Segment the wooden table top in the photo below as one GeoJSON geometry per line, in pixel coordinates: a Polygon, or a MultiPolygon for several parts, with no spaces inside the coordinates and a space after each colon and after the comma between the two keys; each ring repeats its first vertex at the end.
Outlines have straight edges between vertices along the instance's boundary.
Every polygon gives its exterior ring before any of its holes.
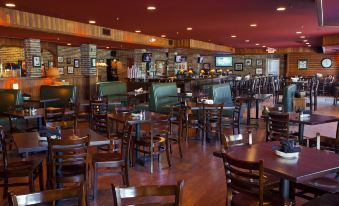
{"type": "Polygon", "coordinates": [[[137,117],[133,117],[131,113],[125,112],[123,112],[115,114],[109,114],[108,117],[114,120],[123,121],[125,122],[126,121],[130,124],[136,124],[149,123],[162,121],[166,121],[168,120],[168,116],[160,113],[146,111],[145,114],[146,115],[142,118],[137,117]]]}
{"type": "MultiPolygon", "coordinates": [[[[110,100],[112,101],[108,101],[108,105],[121,105],[121,101],[115,100],[117,101],[110,100]]],[[[82,100],[84,101],[80,102],[80,106],[90,106],[90,101],[88,100],[82,100]]]]}
{"type": "MultiPolygon", "coordinates": [[[[17,110],[5,112],[3,112],[4,115],[14,117],[25,119],[32,119],[43,118],[45,114],[45,109],[43,108],[38,108],[37,111],[33,114],[28,113],[23,110],[17,110]]],[[[66,109],[65,109],[64,113],[67,115],[74,114],[74,110],[66,109]]]]}
{"type": "Polygon", "coordinates": [[[49,99],[28,99],[23,101],[28,102],[35,102],[42,103],[55,102],[60,100],[60,98],[51,98],[49,99]]]}
{"type": "MultiPolygon", "coordinates": [[[[39,138],[39,133],[37,132],[26,132],[22,133],[13,133],[13,137],[14,143],[17,149],[18,153],[39,152],[48,150],[48,145],[47,141],[40,141],[39,138]]],[[[98,146],[108,144],[110,143],[106,136],[99,134],[88,128],[84,128],[86,129],[77,129],[75,132],[76,135],[81,137],[85,136],[89,134],[90,136],[90,146],[98,146]]],[[[74,134],[72,130],[63,130],[61,136],[63,138],[70,138],[74,134]]]]}
{"type": "Polygon", "coordinates": [[[332,172],[339,171],[339,155],[334,153],[318,150],[311,148],[302,147],[299,156],[299,158],[295,159],[288,160],[277,156],[272,149],[272,145],[279,145],[279,142],[270,142],[266,143],[262,143],[253,145],[246,147],[238,147],[233,149],[229,153],[233,158],[245,161],[255,161],[264,160],[264,168],[266,172],[276,175],[277,177],[284,178],[297,183],[306,181],[314,178],[319,177],[332,172]]]}
{"type": "Polygon", "coordinates": [[[334,116],[330,116],[317,114],[310,114],[310,118],[306,119],[301,119],[300,120],[299,115],[300,114],[292,112],[294,113],[289,113],[289,121],[293,123],[301,123],[307,125],[315,125],[329,123],[339,121],[339,118],[334,116]]]}

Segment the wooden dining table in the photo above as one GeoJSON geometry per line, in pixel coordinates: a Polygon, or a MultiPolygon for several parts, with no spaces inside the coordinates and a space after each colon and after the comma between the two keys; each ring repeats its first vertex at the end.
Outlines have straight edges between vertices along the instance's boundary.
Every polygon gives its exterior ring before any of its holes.
{"type": "MultiPolygon", "coordinates": [[[[27,156],[28,153],[37,152],[47,151],[48,149],[48,144],[46,140],[47,136],[42,139],[41,138],[39,132],[24,132],[22,133],[14,133],[12,134],[15,147],[16,147],[18,153],[27,156]]],[[[109,144],[110,142],[107,138],[107,137],[92,130],[88,128],[83,128],[85,129],[67,130],[62,130],[61,134],[61,138],[64,139],[71,138],[75,135],[81,137],[88,135],[90,136],[90,146],[97,146],[109,144]]]]}
{"type": "Polygon", "coordinates": [[[252,146],[234,147],[228,154],[233,158],[244,161],[251,161],[256,162],[260,160],[264,160],[264,171],[280,178],[281,182],[280,187],[281,196],[285,199],[289,199],[290,187],[290,182],[300,183],[338,171],[339,171],[339,155],[327,151],[317,150],[313,148],[301,147],[301,151],[298,158],[294,159],[285,159],[276,155],[272,148],[273,145],[279,145],[279,142],[268,142],[251,145],[252,146]]]}

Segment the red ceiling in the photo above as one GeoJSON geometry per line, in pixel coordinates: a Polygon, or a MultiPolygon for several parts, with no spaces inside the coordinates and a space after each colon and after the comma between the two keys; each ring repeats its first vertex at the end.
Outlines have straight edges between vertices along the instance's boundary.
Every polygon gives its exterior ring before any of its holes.
{"type": "MultiPolygon", "coordinates": [[[[168,38],[177,39],[191,38],[204,41],[209,41],[238,48],[251,47],[258,47],[265,45],[271,47],[284,47],[305,46],[300,40],[299,35],[295,31],[302,31],[313,46],[321,46],[321,36],[328,34],[339,33],[339,27],[318,27],[317,12],[314,0],[193,0],[100,0],[96,1],[82,0],[36,0],[32,1],[22,0],[10,0],[17,5],[15,9],[88,23],[88,20],[94,20],[101,26],[129,31],[141,30],[142,33],[159,36],[162,34],[166,34],[168,38]],[[152,12],[146,10],[147,5],[153,5],[157,7],[157,10],[152,12]],[[279,6],[284,6],[288,9],[284,12],[277,12],[275,9],[279,6]],[[252,29],[249,25],[255,22],[259,26],[252,29]],[[186,27],[193,27],[193,31],[186,31],[186,27]],[[229,37],[234,34],[238,37],[234,39],[229,37]],[[246,38],[250,40],[250,43],[245,43],[246,38]],[[260,46],[255,46],[255,43],[260,43],[260,46]]],[[[329,4],[339,4],[337,0],[333,1],[329,4]]],[[[2,6],[7,1],[2,0],[2,6]]]]}

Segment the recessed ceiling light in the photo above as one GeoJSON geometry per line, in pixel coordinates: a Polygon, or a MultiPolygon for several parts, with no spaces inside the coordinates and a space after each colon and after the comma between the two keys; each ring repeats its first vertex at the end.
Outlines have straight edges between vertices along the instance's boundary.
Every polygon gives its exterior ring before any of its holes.
{"type": "Polygon", "coordinates": [[[71,46],[71,43],[67,43],[68,46],[71,46]]]}
{"type": "Polygon", "coordinates": [[[137,33],[141,33],[141,31],[139,30],[134,31],[137,33]]]}
{"type": "Polygon", "coordinates": [[[231,35],[231,38],[236,38],[238,36],[235,35],[231,35]]]}
{"type": "Polygon", "coordinates": [[[91,24],[95,24],[97,22],[93,20],[89,20],[90,25],[91,24]]]}
{"type": "Polygon", "coordinates": [[[265,48],[267,46],[264,45],[261,47],[265,48]]]}
{"type": "Polygon", "coordinates": [[[149,38],[149,42],[151,42],[151,43],[156,41],[156,39],[155,38],[151,38],[150,40],[149,38]]]}
{"type": "Polygon", "coordinates": [[[247,41],[247,43],[251,41],[249,40],[245,40],[246,43],[247,41]]]}
{"type": "Polygon", "coordinates": [[[300,36],[301,39],[307,38],[304,36],[300,36]]]}
{"type": "Polygon", "coordinates": [[[279,11],[285,11],[286,9],[286,7],[277,7],[276,10],[279,11]]]}
{"type": "Polygon", "coordinates": [[[147,10],[152,10],[150,11],[156,10],[156,7],[154,6],[149,6],[148,5],[147,10]]]}
{"type": "Polygon", "coordinates": [[[306,45],[309,45],[311,43],[307,42],[306,41],[306,45]]]}
{"type": "Polygon", "coordinates": [[[302,34],[302,32],[301,31],[297,31],[296,34],[302,34]]]}
{"type": "Polygon", "coordinates": [[[303,42],[308,42],[308,40],[306,39],[304,39],[303,42]]]}
{"type": "Polygon", "coordinates": [[[14,3],[6,3],[5,6],[8,7],[12,7],[12,8],[16,6],[14,3]]]}
{"type": "Polygon", "coordinates": [[[162,34],[164,35],[161,35],[162,38],[166,38],[166,35],[162,34]]]}
{"type": "Polygon", "coordinates": [[[193,28],[191,27],[187,27],[186,30],[189,31],[193,30],[193,28]]]}
{"type": "Polygon", "coordinates": [[[261,44],[257,43],[254,45],[258,46],[261,44]]]}
{"type": "Polygon", "coordinates": [[[308,47],[311,47],[311,45],[308,45],[308,47]]]}
{"type": "Polygon", "coordinates": [[[256,24],[250,24],[250,27],[256,27],[258,25],[256,24]]]}
{"type": "Polygon", "coordinates": [[[106,47],[106,49],[109,49],[111,47],[106,47]]]}

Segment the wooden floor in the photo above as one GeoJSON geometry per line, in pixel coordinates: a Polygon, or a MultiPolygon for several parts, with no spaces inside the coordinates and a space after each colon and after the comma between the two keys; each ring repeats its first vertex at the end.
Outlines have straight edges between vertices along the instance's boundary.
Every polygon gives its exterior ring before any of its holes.
{"type": "MultiPolygon", "coordinates": [[[[174,146],[173,154],[171,155],[172,167],[168,168],[166,163],[166,159],[162,158],[161,163],[156,165],[154,174],[151,174],[149,164],[146,164],[146,167],[138,166],[130,169],[130,185],[159,184],[175,184],[177,180],[185,180],[183,196],[183,206],[220,206],[225,205],[225,196],[226,192],[225,183],[225,178],[222,160],[217,158],[212,155],[213,151],[219,150],[220,146],[219,142],[213,141],[202,146],[199,140],[189,140],[183,144],[183,159],[181,160],[176,146],[174,146]]],[[[96,201],[91,201],[91,205],[95,206],[108,205],[113,205],[112,201],[111,184],[122,185],[122,181],[121,177],[99,177],[99,189],[98,196],[96,201]]],[[[323,97],[319,99],[318,113],[339,116],[339,107],[333,106],[333,99],[329,97],[323,97]]],[[[305,127],[305,136],[312,136],[317,132],[335,137],[336,127],[336,123],[332,123],[319,126],[305,127]]],[[[258,127],[254,126],[250,128],[254,133],[254,142],[260,142],[264,141],[264,125],[261,121],[258,127]]],[[[23,193],[27,192],[27,188],[22,188],[18,189],[14,189],[14,193],[23,193]]],[[[303,201],[298,199],[296,205],[301,205],[303,201]]],[[[247,131],[248,127],[242,127],[243,131],[247,131]]],[[[227,129],[224,133],[230,133],[231,131],[227,129]]],[[[254,109],[251,110],[252,116],[254,116],[254,109]]],[[[0,205],[7,205],[6,203],[0,202],[0,205]]],[[[263,104],[270,104],[270,102],[266,102],[263,104]]]]}

